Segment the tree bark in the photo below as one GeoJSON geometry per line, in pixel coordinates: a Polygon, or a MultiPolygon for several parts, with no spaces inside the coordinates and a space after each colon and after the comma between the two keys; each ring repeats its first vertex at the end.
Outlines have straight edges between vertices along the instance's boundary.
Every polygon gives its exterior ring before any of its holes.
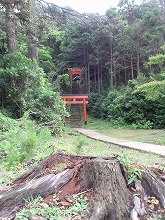
{"type": "Polygon", "coordinates": [[[112,89],[114,87],[113,74],[113,46],[111,42],[110,45],[110,84],[112,89]]]}
{"type": "Polygon", "coordinates": [[[56,175],[52,174],[47,175],[30,181],[30,182],[24,184],[16,189],[10,191],[10,192],[0,195],[0,216],[4,218],[7,216],[10,216],[8,212],[11,207],[18,207],[22,205],[28,199],[33,197],[34,198],[37,196],[45,197],[56,192],[72,178],[73,174],[73,169],[68,169],[56,175]],[[4,211],[8,209],[7,213],[4,211]]]}
{"type": "Polygon", "coordinates": [[[84,65],[85,69],[85,72],[84,70],[85,76],[85,83],[86,89],[84,90],[88,91],[88,67],[87,62],[86,49],[85,44],[83,47],[83,55],[84,63],[85,67],[84,65]]]}
{"type": "Polygon", "coordinates": [[[116,65],[114,63],[114,67],[113,78],[114,78],[113,81],[115,88],[117,86],[116,73],[116,65]]]}
{"type": "Polygon", "coordinates": [[[90,89],[91,91],[90,86],[90,64],[88,62],[88,71],[87,69],[88,75],[88,94],[90,94],[90,89]]]}
{"type": "Polygon", "coordinates": [[[140,54],[138,48],[137,50],[137,75],[141,74],[140,73],[140,54]]]}
{"type": "Polygon", "coordinates": [[[132,52],[130,56],[131,56],[131,79],[134,79],[134,72],[133,61],[133,57],[132,52]]]}
{"type": "Polygon", "coordinates": [[[90,164],[84,164],[84,186],[88,188],[94,188],[94,202],[93,206],[90,211],[91,215],[90,216],[90,220],[107,220],[128,219],[128,212],[127,208],[129,204],[128,192],[126,183],[121,171],[119,162],[117,159],[105,160],[101,158],[97,158],[90,164]]]}
{"type": "Polygon", "coordinates": [[[147,196],[154,196],[155,198],[159,200],[160,204],[164,209],[165,207],[165,183],[157,176],[155,174],[148,171],[149,172],[143,172],[142,175],[142,179],[141,183],[147,196]]]}
{"type": "Polygon", "coordinates": [[[5,5],[6,11],[6,33],[7,37],[8,49],[9,54],[11,54],[15,52],[16,46],[16,33],[15,26],[16,28],[15,21],[15,17],[14,6],[11,2],[11,4],[7,4],[5,5]]]}
{"type": "Polygon", "coordinates": [[[5,94],[5,90],[2,86],[1,89],[1,93],[2,91],[1,98],[1,105],[3,109],[5,106],[5,96],[6,98],[5,94]]]}
{"type": "Polygon", "coordinates": [[[103,65],[101,61],[100,70],[101,68],[100,75],[100,86],[102,90],[103,84],[103,65]]]}
{"type": "Polygon", "coordinates": [[[38,49],[37,44],[38,40],[36,36],[36,27],[35,22],[36,24],[35,17],[35,1],[37,0],[32,0],[28,2],[29,6],[29,13],[28,28],[27,26],[28,30],[27,32],[28,38],[28,54],[29,58],[33,59],[38,60],[38,49]]]}
{"type": "Polygon", "coordinates": [[[100,93],[100,74],[99,70],[100,72],[99,62],[98,60],[97,67],[97,79],[98,89],[98,93],[100,93]]]}
{"type": "Polygon", "coordinates": [[[96,71],[96,63],[94,63],[94,85],[95,91],[97,89],[97,85],[96,74],[97,74],[96,71]]]}

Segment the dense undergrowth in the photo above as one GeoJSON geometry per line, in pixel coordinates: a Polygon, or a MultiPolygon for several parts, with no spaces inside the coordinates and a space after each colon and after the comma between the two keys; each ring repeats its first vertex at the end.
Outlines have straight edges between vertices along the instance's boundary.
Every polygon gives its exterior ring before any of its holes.
{"type": "Polygon", "coordinates": [[[63,129],[63,121],[62,116],[67,114],[63,106],[63,102],[58,92],[54,91],[53,87],[49,81],[45,72],[39,66],[36,61],[30,59],[20,52],[15,52],[17,53],[3,55],[0,65],[0,97],[1,95],[0,103],[1,106],[0,111],[0,155],[1,163],[9,170],[28,160],[30,158],[40,159],[44,151],[44,156],[50,154],[50,150],[48,147],[51,140],[52,134],[56,134],[63,129]]]}
{"type": "Polygon", "coordinates": [[[1,166],[3,163],[5,167],[7,171],[8,171],[16,167],[32,158],[36,160],[36,161],[41,159],[52,152],[52,149],[49,148],[52,138],[51,130],[45,127],[41,127],[36,124],[35,122],[28,119],[26,114],[25,113],[24,117],[18,120],[7,117],[0,113],[0,156],[1,166]]]}
{"type": "Polygon", "coordinates": [[[127,86],[111,89],[105,94],[101,94],[95,93],[91,94],[88,106],[88,110],[91,115],[97,118],[106,119],[116,126],[126,126],[131,125],[132,128],[137,129],[165,128],[165,117],[164,119],[165,111],[165,74],[158,75],[152,75],[148,77],[141,75],[135,80],[130,80],[127,86]]]}
{"type": "Polygon", "coordinates": [[[4,55],[1,61],[0,66],[0,89],[1,87],[0,94],[1,98],[0,103],[2,107],[1,111],[9,117],[17,119],[22,117],[28,110],[30,118],[39,124],[51,128],[54,133],[58,132],[62,126],[63,122],[61,115],[67,115],[63,107],[63,102],[60,97],[59,93],[54,91],[52,86],[42,68],[38,66],[37,62],[28,58],[20,52],[17,52],[13,54],[8,54],[4,55]]]}

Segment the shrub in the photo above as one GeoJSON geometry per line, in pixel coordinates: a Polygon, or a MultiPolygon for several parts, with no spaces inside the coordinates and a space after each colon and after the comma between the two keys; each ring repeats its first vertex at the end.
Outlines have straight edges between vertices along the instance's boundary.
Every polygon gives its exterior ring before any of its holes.
{"type": "Polygon", "coordinates": [[[124,124],[131,125],[135,128],[142,128],[146,129],[155,128],[165,128],[165,117],[164,119],[165,111],[165,83],[163,74],[158,77],[157,76],[153,77],[154,76],[146,78],[142,76],[137,79],[131,80],[127,86],[123,87],[119,87],[116,89],[110,90],[107,96],[105,96],[98,94],[94,94],[89,102],[89,106],[88,110],[91,115],[98,118],[106,118],[115,125],[120,123],[123,127],[124,124]],[[144,79],[144,82],[141,80],[144,79]]]}
{"type": "Polygon", "coordinates": [[[1,90],[0,95],[2,96],[1,103],[2,106],[10,110],[15,118],[19,118],[22,117],[25,111],[29,111],[31,113],[31,117],[39,123],[41,123],[52,128],[53,132],[57,132],[61,127],[63,123],[61,116],[66,114],[63,107],[63,102],[60,98],[59,94],[53,91],[51,85],[48,81],[42,69],[38,67],[37,63],[26,57],[19,52],[17,53],[4,55],[0,64],[0,84],[1,90]]]}
{"type": "Polygon", "coordinates": [[[28,159],[33,157],[37,155],[35,155],[38,151],[41,145],[43,149],[45,144],[46,145],[51,139],[51,134],[49,130],[45,128],[40,128],[36,126],[35,122],[28,120],[26,114],[21,120],[17,120],[11,119],[5,116],[1,113],[0,114],[0,119],[1,123],[3,120],[3,128],[1,125],[1,128],[6,130],[1,130],[0,137],[1,140],[0,145],[0,155],[4,153],[5,153],[6,156],[1,158],[1,162],[5,162],[6,164],[6,169],[8,170],[12,168],[13,167],[17,166],[24,161],[28,160],[28,159]]]}
{"type": "Polygon", "coordinates": [[[90,114],[91,115],[97,118],[105,118],[107,111],[106,107],[104,104],[102,107],[103,102],[105,98],[106,97],[102,95],[97,93],[92,93],[89,97],[89,104],[87,105],[87,109],[90,114]]]}

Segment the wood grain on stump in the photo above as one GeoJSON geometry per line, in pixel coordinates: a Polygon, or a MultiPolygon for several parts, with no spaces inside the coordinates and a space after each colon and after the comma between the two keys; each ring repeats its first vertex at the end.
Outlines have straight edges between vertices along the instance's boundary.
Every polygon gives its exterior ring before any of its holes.
{"type": "Polygon", "coordinates": [[[13,207],[18,207],[22,205],[26,200],[32,197],[34,198],[37,196],[45,197],[56,192],[72,178],[73,174],[73,169],[68,169],[56,175],[53,174],[49,174],[44,176],[37,179],[32,180],[29,182],[22,185],[16,189],[11,190],[7,193],[0,195],[0,216],[7,217],[13,212],[13,207]],[[9,213],[9,211],[12,207],[11,213],[9,213]]]}
{"type": "Polygon", "coordinates": [[[100,158],[95,158],[92,163],[84,165],[84,182],[86,187],[94,187],[94,195],[93,206],[91,212],[90,220],[111,220],[124,219],[128,219],[128,210],[129,202],[127,186],[125,180],[123,176],[120,168],[120,164],[118,160],[113,158],[109,160],[107,160],[100,158]]]}

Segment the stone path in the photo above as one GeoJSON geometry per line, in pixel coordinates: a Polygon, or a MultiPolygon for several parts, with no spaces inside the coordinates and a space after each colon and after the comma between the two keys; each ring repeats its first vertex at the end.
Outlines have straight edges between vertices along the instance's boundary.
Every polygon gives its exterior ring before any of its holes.
{"type": "Polygon", "coordinates": [[[111,143],[114,144],[128,148],[130,148],[150,152],[164,156],[165,156],[165,146],[158,145],[146,143],[140,142],[130,141],[121,139],[113,138],[107,136],[99,133],[92,130],[89,130],[81,128],[74,128],[74,130],[93,139],[99,140],[105,142],[111,143]]]}

